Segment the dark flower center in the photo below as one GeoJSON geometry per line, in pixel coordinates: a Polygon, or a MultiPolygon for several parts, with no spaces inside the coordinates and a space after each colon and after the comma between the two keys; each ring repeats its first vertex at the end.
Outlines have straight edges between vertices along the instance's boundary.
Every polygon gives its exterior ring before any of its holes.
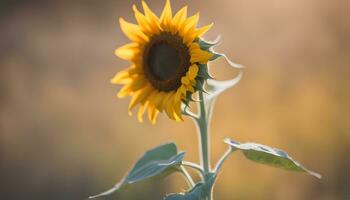
{"type": "Polygon", "coordinates": [[[181,37],[177,35],[174,35],[168,32],[164,32],[160,34],[153,36],[150,41],[145,47],[143,57],[143,67],[146,77],[155,88],[161,91],[170,91],[175,90],[181,86],[181,78],[185,75],[189,68],[190,64],[190,56],[188,47],[184,44],[181,37]]]}
{"type": "Polygon", "coordinates": [[[178,51],[172,46],[166,43],[160,43],[158,44],[154,44],[150,49],[148,56],[148,66],[150,67],[150,71],[154,76],[156,78],[161,81],[167,80],[176,74],[177,69],[180,65],[181,61],[181,58],[178,51]]]}

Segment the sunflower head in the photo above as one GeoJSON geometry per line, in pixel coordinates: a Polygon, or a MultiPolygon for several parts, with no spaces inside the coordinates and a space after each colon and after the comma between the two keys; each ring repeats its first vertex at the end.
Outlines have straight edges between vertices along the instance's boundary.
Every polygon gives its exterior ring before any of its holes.
{"type": "Polygon", "coordinates": [[[206,77],[200,75],[200,71],[206,71],[207,66],[206,63],[213,57],[213,53],[202,45],[201,40],[202,35],[210,29],[212,24],[199,28],[196,27],[199,19],[199,13],[189,17],[187,15],[187,5],[173,15],[170,2],[171,1],[167,0],[163,11],[160,18],[152,12],[146,3],[142,0],[143,14],[134,4],[133,9],[137,24],[128,23],[122,18],[119,19],[122,32],[131,40],[131,42],[115,50],[115,54],[121,58],[131,62],[131,67],[117,73],[111,81],[114,84],[120,84],[124,85],[118,93],[118,97],[132,96],[129,106],[129,114],[135,106],[140,105],[138,112],[138,119],[142,123],[144,114],[147,109],[150,122],[155,123],[157,117],[160,112],[165,112],[169,118],[178,121],[182,121],[181,103],[189,103],[192,94],[199,90],[206,77]]]}

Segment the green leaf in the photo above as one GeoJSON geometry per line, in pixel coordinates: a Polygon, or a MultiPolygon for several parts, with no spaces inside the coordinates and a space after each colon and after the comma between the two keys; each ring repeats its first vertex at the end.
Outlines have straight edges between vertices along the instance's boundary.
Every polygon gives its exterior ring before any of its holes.
{"type": "Polygon", "coordinates": [[[192,189],[184,193],[174,194],[170,194],[168,195],[163,199],[168,200],[202,200],[207,199],[210,194],[210,190],[212,190],[213,185],[215,182],[216,178],[216,174],[212,173],[210,174],[209,174],[206,180],[206,182],[197,183],[192,189]]]}
{"type": "Polygon", "coordinates": [[[302,166],[301,164],[294,160],[285,152],[281,150],[264,145],[255,143],[240,143],[226,138],[225,142],[230,145],[233,151],[237,150],[241,150],[245,156],[247,158],[255,162],[272,166],[284,169],[289,170],[300,172],[305,172],[309,174],[318,178],[321,178],[321,175],[317,173],[311,171],[302,166]]]}
{"type": "Polygon", "coordinates": [[[90,199],[99,197],[109,195],[116,191],[138,182],[154,178],[163,177],[168,175],[173,172],[178,171],[177,167],[181,164],[185,154],[184,152],[178,153],[176,145],[173,143],[169,143],[157,147],[146,152],[137,162],[129,173],[118,183],[112,188],[100,194],[93,196],[89,197],[90,199]]]}

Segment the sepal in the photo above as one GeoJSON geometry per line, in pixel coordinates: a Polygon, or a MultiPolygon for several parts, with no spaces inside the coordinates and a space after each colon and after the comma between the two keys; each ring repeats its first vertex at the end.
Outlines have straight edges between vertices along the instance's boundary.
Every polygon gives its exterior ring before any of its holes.
{"type": "Polygon", "coordinates": [[[214,54],[210,60],[211,61],[215,60],[222,57],[223,58],[224,58],[227,63],[232,67],[237,69],[241,69],[246,68],[243,65],[236,63],[232,61],[224,54],[219,53],[212,51],[213,55],[214,54]]]}
{"type": "Polygon", "coordinates": [[[205,80],[209,79],[213,79],[214,78],[210,75],[209,71],[208,66],[207,64],[200,64],[199,67],[198,75],[197,76],[205,80]]]}
{"type": "Polygon", "coordinates": [[[219,36],[213,41],[207,41],[202,38],[198,38],[198,42],[202,50],[210,51],[212,48],[213,47],[217,45],[220,41],[221,37],[219,36]]]}
{"type": "Polygon", "coordinates": [[[235,77],[232,79],[223,81],[213,80],[207,80],[207,88],[209,95],[206,97],[209,99],[213,99],[219,95],[223,92],[239,83],[243,75],[243,72],[239,70],[239,74],[235,77]]]}

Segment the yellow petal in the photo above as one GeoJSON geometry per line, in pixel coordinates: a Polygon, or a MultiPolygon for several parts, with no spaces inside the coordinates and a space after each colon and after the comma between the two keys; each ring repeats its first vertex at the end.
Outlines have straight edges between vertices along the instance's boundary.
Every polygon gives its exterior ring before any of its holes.
{"type": "Polygon", "coordinates": [[[141,75],[143,74],[143,70],[139,67],[137,67],[134,65],[129,68],[125,70],[119,72],[111,79],[111,83],[114,84],[126,84],[131,82],[129,81],[132,81],[131,77],[136,74],[141,75]]]}
{"type": "Polygon", "coordinates": [[[150,105],[155,105],[157,100],[159,99],[157,97],[159,94],[158,90],[153,90],[153,91],[150,95],[147,100],[149,101],[150,105]]]}
{"type": "Polygon", "coordinates": [[[193,93],[194,93],[194,87],[191,85],[182,85],[185,87],[186,93],[188,92],[193,93]]]}
{"type": "Polygon", "coordinates": [[[173,108],[173,104],[169,102],[168,102],[165,108],[165,111],[167,115],[170,119],[176,120],[175,116],[175,112],[173,108]]]}
{"type": "Polygon", "coordinates": [[[191,43],[189,47],[189,48],[191,52],[195,50],[200,49],[200,47],[199,43],[195,42],[193,43],[191,43]]]}
{"type": "Polygon", "coordinates": [[[160,111],[162,111],[163,110],[162,105],[162,100],[164,99],[165,95],[165,93],[163,92],[158,92],[157,90],[157,92],[152,99],[152,104],[160,111]]]}
{"type": "Polygon", "coordinates": [[[186,85],[190,84],[190,81],[187,76],[183,76],[181,79],[181,83],[186,85]]]}
{"type": "Polygon", "coordinates": [[[181,110],[181,101],[178,101],[174,100],[174,105],[175,117],[177,120],[178,121],[183,121],[181,110]]]}
{"type": "Polygon", "coordinates": [[[145,87],[148,82],[145,78],[146,77],[140,76],[136,77],[133,77],[133,79],[131,83],[130,84],[130,90],[134,92],[144,87],[145,87]]]}
{"type": "Polygon", "coordinates": [[[159,110],[162,111],[166,109],[169,98],[173,95],[174,92],[167,92],[169,93],[165,93],[161,96],[163,97],[161,103],[159,103],[159,110]]]}
{"type": "Polygon", "coordinates": [[[176,13],[172,21],[173,27],[174,25],[173,30],[174,35],[178,30],[180,30],[186,19],[187,15],[187,6],[186,6],[181,9],[181,10],[176,13]]]}
{"type": "Polygon", "coordinates": [[[134,58],[140,54],[140,48],[139,44],[134,42],[135,43],[130,43],[118,48],[118,49],[115,50],[115,55],[121,58],[122,59],[132,61],[130,60],[136,59],[134,58]]]}
{"type": "Polygon", "coordinates": [[[175,98],[176,103],[177,101],[181,101],[182,100],[182,96],[183,96],[180,88],[176,91],[175,98]]]}
{"type": "Polygon", "coordinates": [[[186,96],[187,91],[185,85],[181,85],[180,88],[179,88],[183,96],[186,96]]]}
{"type": "Polygon", "coordinates": [[[197,37],[201,37],[209,30],[210,30],[213,25],[213,23],[212,23],[208,25],[200,28],[196,30],[197,37]]]}
{"type": "Polygon", "coordinates": [[[183,41],[188,47],[192,42],[193,44],[193,42],[197,37],[197,35],[195,31],[195,28],[192,28],[184,37],[183,35],[184,39],[183,37],[183,41]]]}
{"type": "Polygon", "coordinates": [[[154,124],[156,123],[156,119],[158,115],[159,111],[155,108],[157,107],[152,106],[149,106],[148,111],[148,116],[151,123],[154,124]]]}
{"type": "Polygon", "coordinates": [[[148,82],[144,77],[140,76],[137,76],[129,79],[130,81],[124,85],[118,93],[117,95],[119,98],[123,98],[123,97],[132,95],[135,92],[146,86],[148,82]]]}
{"type": "Polygon", "coordinates": [[[157,115],[158,117],[159,112],[157,109],[154,114],[152,116],[151,123],[154,124],[156,123],[157,115]]]}
{"type": "Polygon", "coordinates": [[[162,107],[165,111],[165,112],[168,116],[171,119],[175,119],[173,115],[172,116],[170,111],[169,113],[169,103],[171,106],[172,101],[171,101],[172,99],[171,98],[174,94],[174,92],[168,92],[167,94],[166,92],[164,98],[162,102],[162,107]]]}
{"type": "Polygon", "coordinates": [[[130,87],[129,83],[128,85],[123,86],[119,92],[118,91],[117,97],[119,98],[123,98],[127,96],[131,96],[133,92],[132,91],[130,88],[130,87]]]}
{"type": "Polygon", "coordinates": [[[143,68],[139,66],[135,65],[132,65],[128,70],[128,72],[130,76],[136,74],[144,74],[143,68]]]}
{"type": "Polygon", "coordinates": [[[129,104],[129,106],[128,110],[131,111],[131,109],[135,107],[138,103],[142,101],[150,94],[153,89],[152,86],[148,85],[146,87],[142,88],[143,89],[137,91],[134,93],[132,98],[129,104]]]}
{"type": "Polygon", "coordinates": [[[195,50],[191,50],[191,63],[195,63],[200,62],[198,63],[204,64],[206,63],[212,58],[213,54],[209,52],[201,50],[202,49],[193,49],[195,50]]]}
{"type": "Polygon", "coordinates": [[[145,33],[146,35],[151,36],[153,35],[154,31],[152,31],[152,25],[148,23],[147,17],[140,12],[137,8],[136,5],[133,5],[133,10],[135,15],[136,21],[137,21],[139,26],[140,26],[141,31],[145,33]]]}
{"type": "Polygon", "coordinates": [[[195,64],[191,66],[190,67],[188,72],[188,76],[191,81],[194,80],[195,80],[196,77],[198,73],[199,69],[197,65],[195,64]]]}
{"type": "Polygon", "coordinates": [[[154,107],[156,102],[156,96],[157,96],[159,92],[158,92],[155,88],[147,98],[148,104],[149,102],[149,107],[154,107]]]}
{"type": "Polygon", "coordinates": [[[188,7],[186,6],[183,7],[183,8],[178,11],[175,15],[173,19],[173,23],[176,24],[180,24],[184,23],[187,17],[187,11],[188,7]]]}
{"type": "Polygon", "coordinates": [[[143,117],[144,113],[147,108],[148,104],[147,100],[146,102],[141,105],[138,111],[138,115],[137,118],[138,116],[138,120],[141,124],[143,121],[143,117]]]}
{"type": "Polygon", "coordinates": [[[159,18],[156,16],[148,6],[145,1],[142,1],[142,4],[145,15],[148,21],[151,26],[153,31],[154,31],[158,34],[161,29],[160,24],[159,18]]]}
{"type": "Polygon", "coordinates": [[[172,11],[171,7],[170,0],[166,0],[166,4],[165,5],[162,13],[160,19],[160,23],[163,28],[167,30],[168,30],[171,25],[172,17],[172,11]]]}
{"type": "Polygon", "coordinates": [[[128,71],[120,71],[122,72],[118,72],[111,80],[111,83],[114,84],[124,84],[130,82],[130,79],[128,71]]]}
{"type": "Polygon", "coordinates": [[[194,87],[192,86],[188,86],[187,90],[191,93],[192,93],[196,92],[194,91],[194,87]]]}
{"type": "Polygon", "coordinates": [[[199,14],[200,16],[199,12],[194,15],[186,19],[185,23],[184,24],[184,25],[180,31],[180,34],[184,37],[185,37],[189,30],[194,30],[197,25],[199,18],[199,14]]]}
{"type": "Polygon", "coordinates": [[[150,121],[152,121],[152,117],[154,114],[156,110],[154,106],[149,106],[148,109],[148,117],[150,121]]]}
{"type": "Polygon", "coordinates": [[[197,80],[192,80],[194,81],[191,81],[193,87],[195,87],[197,82],[195,81],[197,80]]]}
{"type": "Polygon", "coordinates": [[[149,38],[141,31],[140,27],[134,24],[127,22],[122,18],[119,19],[121,29],[126,36],[132,41],[143,44],[149,41],[149,38]]]}
{"type": "Polygon", "coordinates": [[[176,110],[175,111],[175,106],[180,105],[181,104],[176,103],[175,100],[175,94],[172,94],[168,100],[166,107],[166,112],[169,118],[170,118],[177,121],[183,121],[181,114],[181,110],[179,116],[176,110]]]}

